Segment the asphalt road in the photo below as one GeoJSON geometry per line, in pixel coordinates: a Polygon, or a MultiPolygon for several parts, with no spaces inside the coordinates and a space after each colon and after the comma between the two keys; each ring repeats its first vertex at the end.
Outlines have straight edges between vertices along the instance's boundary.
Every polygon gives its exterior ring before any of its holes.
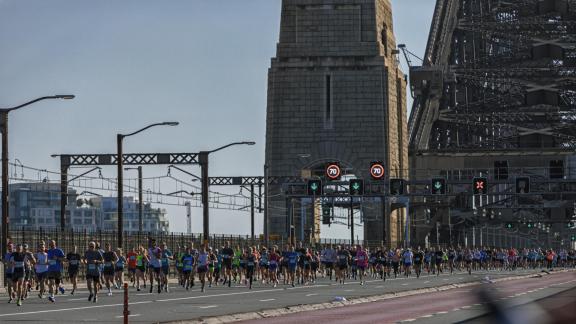
{"type": "Polygon", "coordinates": [[[309,312],[302,312],[280,317],[242,322],[255,324],[273,321],[276,324],[325,323],[336,324],[353,323],[357,324],[386,323],[503,323],[489,313],[488,300],[505,310],[503,314],[509,319],[506,323],[520,323],[524,324],[537,323],[551,323],[550,313],[554,316],[563,316],[559,322],[575,323],[576,289],[576,272],[565,272],[534,278],[530,278],[490,283],[484,283],[479,286],[472,286],[402,297],[375,302],[309,312]],[[490,299],[483,299],[477,293],[482,288],[490,294],[490,299]],[[572,315],[571,322],[567,317],[572,315]]]}
{"type": "MultiPolygon", "coordinates": [[[[424,276],[419,279],[412,277],[408,279],[400,277],[384,281],[378,280],[370,280],[363,286],[351,281],[342,286],[321,278],[315,285],[290,287],[281,286],[274,288],[257,284],[250,291],[244,286],[206,288],[206,293],[200,293],[198,283],[194,289],[189,291],[172,284],[171,292],[158,294],[154,293],[138,292],[130,287],[130,323],[152,323],[194,319],[221,315],[256,311],[297,305],[321,303],[333,301],[335,297],[340,296],[348,298],[377,295],[392,292],[406,291],[420,288],[433,287],[481,280],[487,275],[494,279],[509,276],[516,276],[539,272],[537,271],[526,271],[506,272],[493,271],[473,273],[470,277],[467,273],[445,274],[438,276],[424,276]]],[[[0,323],[79,323],[83,322],[106,323],[116,323],[122,320],[123,301],[121,291],[114,291],[114,295],[110,297],[101,294],[97,305],[87,301],[88,291],[81,288],[74,296],[66,295],[58,295],[54,305],[45,299],[39,299],[34,291],[29,299],[25,300],[22,307],[7,303],[7,296],[0,297],[0,323]]]]}

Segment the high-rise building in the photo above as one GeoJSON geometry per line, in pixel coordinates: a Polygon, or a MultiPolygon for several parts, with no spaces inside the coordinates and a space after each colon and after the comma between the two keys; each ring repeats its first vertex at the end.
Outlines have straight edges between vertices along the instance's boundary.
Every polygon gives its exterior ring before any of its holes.
{"type": "MultiPolygon", "coordinates": [[[[10,185],[10,209],[9,216],[11,228],[40,229],[60,228],[60,184],[54,183],[38,182],[40,183],[19,183],[10,185]]],[[[87,229],[116,230],[117,226],[117,197],[97,197],[89,199],[78,199],[78,194],[76,190],[69,188],[66,215],[67,228],[71,228],[76,230],[87,229]]],[[[150,232],[169,232],[169,222],[166,217],[166,210],[153,208],[150,203],[145,203],[143,210],[143,231],[150,232]]],[[[138,232],[138,203],[131,197],[124,197],[124,230],[128,232],[138,232]]]]}

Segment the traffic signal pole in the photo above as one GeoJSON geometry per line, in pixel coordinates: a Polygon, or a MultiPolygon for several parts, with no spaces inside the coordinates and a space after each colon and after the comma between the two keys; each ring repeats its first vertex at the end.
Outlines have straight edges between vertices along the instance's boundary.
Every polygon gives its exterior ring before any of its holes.
{"type": "Polygon", "coordinates": [[[250,203],[251,223],[251,236],[252,244],[254,244],[255,236],[255,211],[254,192],[254,184],[251,184],[250,187],[251,198],[250,199],[250,203]]]}
{"type": "Polygon", "coordinates": [[[350,230],[351,236],[351,246],[355,245],[354,244],[354,225],[355,227],[354,220],[354,216],[353,203],[353,199],[354,198],[350,197],[350,220],[351,228],[350,226],[351,232],[350,230]]]}
{"type": "Polygon", "coordinates": [[[201,200],[203,211],[203,244],[208,248],[209,238],[209,188],[208,165],[208,158],[209,152],[203,151],[199,153],[199,163],[201,167],[201,185],[202,191],[201,196],[201,200]]]}

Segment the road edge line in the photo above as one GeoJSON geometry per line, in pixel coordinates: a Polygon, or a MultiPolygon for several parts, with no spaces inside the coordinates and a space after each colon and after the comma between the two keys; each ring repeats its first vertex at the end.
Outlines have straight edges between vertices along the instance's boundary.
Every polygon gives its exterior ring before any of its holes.
{"type": "MultiPolygon", "coordinates": [[[[320,310],[344,307],[345,306],[362,304],[404,297],[448,290],[479,285],[483,283],[482,278],[481,280],[459,284],[449,284],[441,286],[394,292],[378,295],[362,297],[356,297],[346,301],[338,301],[312,304],[308,305],[299,305],[270,309],[254,312],[249,312],[232,314],[201,318],[189,320],[183,320],[164,322],[166,324],[214,324],[231,323],[250,320],[267,319],[287,315],[309,311],[320,310]]],[[[526,275],[505,277],[491,280],[490,283],[541,277],[544,276],[576,271],[569,268],[569,270],[561,270],[548,273],[544,272],[538,272],[526,275]]]]}

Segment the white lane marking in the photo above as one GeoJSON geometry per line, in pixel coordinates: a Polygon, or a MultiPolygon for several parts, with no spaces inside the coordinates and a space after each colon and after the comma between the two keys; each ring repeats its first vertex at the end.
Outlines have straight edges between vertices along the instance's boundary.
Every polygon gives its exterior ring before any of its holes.
{"type": "MultiPolygon", "coordinates": [[[[203,298],[218,297],[235,295],[256,294],[254,293],[276,292],[282,291],[285,289],[282,288],[278,289],[257,290],[232,293],[226,293],[210,295],[193,296],[187,297],[174,298],[158,300],[155,300],[155,302],[166,302],[183,300],[196,299],[203,298]]],[[[298,288],[304,288],[302,287],[295,287],[298,288]]],[[[308,286],[311,287],[313,286],[308,286]]],[[[296,288],[291,288],[294,289],[296,288]]]]}
{"type": "Polygon", "coordinates": [[[154,295],[151,293],[138,293],[140,294],[136,294],[136,296],[141,296],[154,295]]]}
{"type": "MultiPolygon", "coordinates": [[[[128,317],[137,317],[142,315],[140,314],[132,314],[128,315],[128,317]]],[[[122,318],[125,316],[121,315],[119,316],[115,316],[115,318],[122,318]]]]}
{"type": "Polygon", "coordinates": [[[441,311],[434,313],[438,315],[444,314],[447,314],[449,312],[445,311],[441,311]]]}
{"type": "Polygon", "coordinates": [[[424,284],[430,283],[430,281],[425,281],[424,284]]]}
{"type": "Polygon", "coordinates": [[[409,284],[407,283],[404,283],[400,285],[404,286],[407,286],[409,284]]]}
{"type": "Polygon", "coordinates": [[[274,301],[277,299],[273,298],[271,298],[269,299],[258,300],[261,302],[265,302],[274,301]]]}
{"type": "Polygon", "coordinates": [[[400,322],[412,322],[417,320],[413,318],[409,319],[407,319],[400,322]]]}
{"type": "Polygon", "coordinates": [[[319,294],[317,293],[313,293],[309,294],[306,294],[306,297],[316,296],[319,294]]]}
{"type": "Polygon", "coordinates": [[[208,306],[204,306],[198,307],[201,309],[206,309],[218,307],[218,305],[210,305],[208,306]]]}
{"type": "Polygon", "coordinates": [[[461,309],[469,309],[473,306],[468,306],[470,305],[466,306],[462,306],[461,309]]]}
{"type": "Polygon", "coordinates": [[[426,315],[420,316],[420,318],[429,318],[435,316],[433,314],[430,314],[426,315]]]}
{"type": "Polygon", "coordinates": [[[344,292],[352,292],[355,290],[353,289],[346,289],[348,290],[344,290],[344,292]]]}
{"type": "Polygon", "coordinates": [[[67,299],[67,301],[75,301],[86,300],[86,298],[77,298],[73,299],[67,299]]]}
{"type": "MultiPolygon", "coordinates": [[[[12,313],[6,314],[0,314],[0,317],[5,317],[19,315],[26,315],[44,313],[49,313],[67,311],[80,310],[98,308],[114,307],[123,306],[123,304],[110,304],[108,305],[99,305],[82,307],[68,308],[61,309],[43,310],[36,311],[30,312],[12,313]]],[[[154,301],[142,301],[140,302],[136,302],[130,303],[130,305],[145,304],[151,303],[154,301]]]]}

